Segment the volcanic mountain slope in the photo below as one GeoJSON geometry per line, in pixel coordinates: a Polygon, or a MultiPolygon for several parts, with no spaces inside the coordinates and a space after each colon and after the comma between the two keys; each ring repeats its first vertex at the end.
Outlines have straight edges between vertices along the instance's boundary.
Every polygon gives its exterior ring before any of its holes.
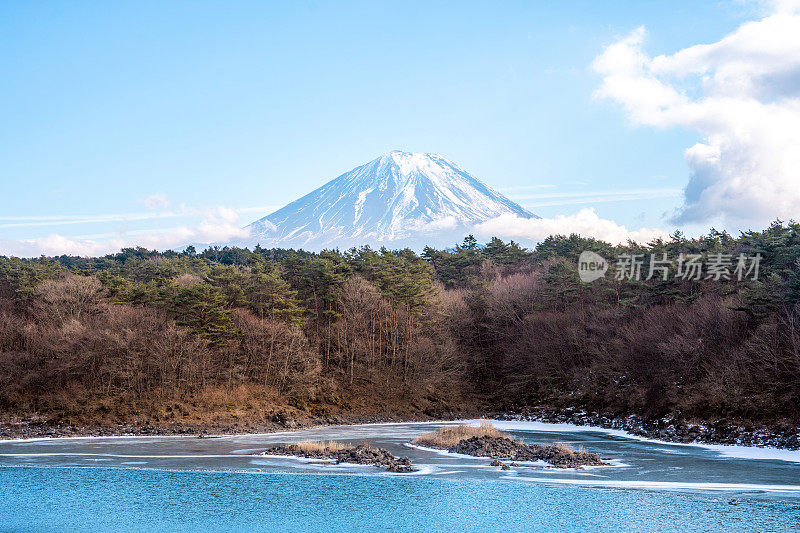
{"type": "Polygon", "coordinates": [[[303,248],[311,251],[326,248],[346,248],[365,244],[390,247],[451,244],[461,240],[472,225],[503,215],[509,214],[524,218],[536,218],[535,216],[443,157],[434,154],[393,151],[337,177],[314,191],[249,225],[251,245],[258,244],[264,247],[303,248]]]}

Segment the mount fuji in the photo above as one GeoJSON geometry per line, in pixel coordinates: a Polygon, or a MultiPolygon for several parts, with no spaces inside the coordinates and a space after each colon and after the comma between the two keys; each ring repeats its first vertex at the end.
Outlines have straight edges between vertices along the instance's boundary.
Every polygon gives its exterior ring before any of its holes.
{"type": "Polygon", "coordinates": [[[343,174],[308,194],[247,226],[251,234],[247,244],[266,247],[301,248],[312,250],[337,247],[342,249],[362,245],[418,248],[424,245],[451,245],[463,239],[473,225],[502,215],[512,215],[523,218],[538,218],[443,157],[434,154],[393,151],[343,174]]]}

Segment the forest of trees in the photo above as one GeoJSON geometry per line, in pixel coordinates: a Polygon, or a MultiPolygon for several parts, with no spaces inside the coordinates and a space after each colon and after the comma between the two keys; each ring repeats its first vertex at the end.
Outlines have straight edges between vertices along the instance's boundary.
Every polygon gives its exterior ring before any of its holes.
{"type": "Polygon", "coordinates": [[[313,413],[333,407],[377,412],[392,409],[455,408],[514,409],[530,405],[575,406],[612,413],[660,416],[669,413],[696,419],[724,418],[759,423],[798,421],[800,400],[800,224],[776,222],[764,231],[733,236],[717,231],[693,240],[676,233],[671,240],[618,246],[574,235],[550,237],[531,250],[495,238],[481,246],[471,235],[452,249],[422,251],[357,249],[316,253],[279,249],[214,248],[163,253],[137,248],[98,258],[62,256],[31,259],[0,257],[0,413],[89,422],[102,412],[121,422],[145,404],[158,413],[177,410],[166,418],[186,416],[187,400],[212,389],[226,410],[249,409],[258,404],[290,405],[313,413]],[[578,254],[589,249],[612,261],[621,254],[637,254],[761,256],[758,279],[617,279],[611,275],[592,283],[581,283],[577,271],[578,254]]]}

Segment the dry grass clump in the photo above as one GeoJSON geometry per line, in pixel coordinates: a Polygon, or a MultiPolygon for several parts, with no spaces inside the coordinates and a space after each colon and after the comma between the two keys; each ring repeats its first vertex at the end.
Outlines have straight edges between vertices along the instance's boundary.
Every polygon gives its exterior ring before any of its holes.
{"type": "Polygon", "coordinates": [[[578,445],[577,449],[573,448],[569,443],[561,442],[558,441],[549,446],[554,450],[566,454],[587,454],[586,450],[583,444],[578,445]]]}
{"type": "Polygon", "coordinates": [[[456,445],[463,440],[475,437],[507,438],[513,440],[511,436],[496,429],[490,421],[484,421],[477,427],[467,425],[449,426],[442,427],[433,432],[423,434],[413,440],[412,443],[430,447],[448,449],[456,445]]]}
{"type": "Polygon", "coordinates": [[[336,441],[305,441],[291,445],[303,453],[324,453],[342,450],[352,448],[352,445],[336,441]]]}

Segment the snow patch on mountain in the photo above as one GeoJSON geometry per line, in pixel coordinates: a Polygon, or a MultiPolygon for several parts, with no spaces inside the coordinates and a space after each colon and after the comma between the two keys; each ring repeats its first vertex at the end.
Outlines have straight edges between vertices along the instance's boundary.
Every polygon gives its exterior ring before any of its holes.
{"type": "Polygon", "coordinates": [[[345,173],[299,199],[247,226],[251,236],[249,244],[260,244],[265,247],[288,247],[314,249],[357,246],[364,244],[375,246],[413,246],[417,244],[454,244],[474,225],[504,215],[511,215],[525,219],[538,218],[448,160],[435,154],[394,151],[345,173]]]}

